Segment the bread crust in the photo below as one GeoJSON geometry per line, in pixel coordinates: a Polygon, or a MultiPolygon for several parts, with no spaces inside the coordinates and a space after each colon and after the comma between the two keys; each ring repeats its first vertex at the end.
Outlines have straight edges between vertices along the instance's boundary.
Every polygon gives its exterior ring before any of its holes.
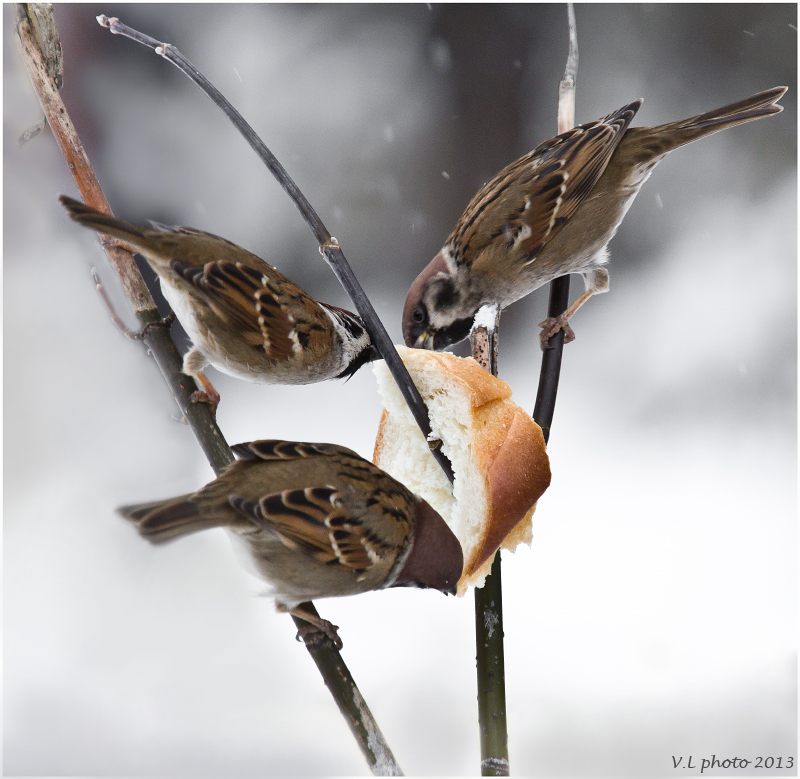
{"type": "Polygon", "coordinates": [[[475,571],[489,559],[526,515],[530,521],[532,514],[531,509],[550,484],[551,474],[543,436],[540,428],[527,413],[508,400],[503,410],[505,437],[494,450],[485,442],[478,445],[482,468],[487,474],[491,503],[491,516],[484,526],[481,540],[467,569],[468,574],[475,571]]]}
{"type": "MultiPolygon", "coordinates": [[[[454,395],[467,400],[471,418],[460,422],[469,427],[469,478],[482,478],[484,501],[479,529],[469,532],[466,545],[463,534],[443,512],[444,518],[460,538],[464,547],[464,570],[458,585],[459,594],[464,594],[469,584],[478,584],[489,571],[495,553],[499,547],[514,549],[517,544],[531,541],[531,521],[537,501],[550,484],[550,467],[542,432],[528,413],[513,402],[508,384],[482,369],[476,361],[446,353],[397,348],[427,403],[434,394],[454,395]]],[[[406,427],[412,421],[406,416],[402,420],[384,410],[380,421],[373,459],[376,464],[393,473],[393,436],[412,434],[406,427]]],[[[409,487],[425,497],[424,484],[412,484],[412,474],[405,479],[409,487]]],[[[456,479],[463,478],[464,464],[456,473],[456,479]]],[[[426,452],[419,457],[431,457],[426,452]]]]}
{"type": "Polygon", "coordinates": [[[462,358],[448,352],[438,352],[402,347],[398,347],[398,351],[402,348],[401,359],[416,370],[437,372],[443,384],[454,383],[468,398],[472,408],[476,409],[494,400],[503,400],[511,397],[511,390],[508,384],[485,370],[472,358],[462,358]]]}

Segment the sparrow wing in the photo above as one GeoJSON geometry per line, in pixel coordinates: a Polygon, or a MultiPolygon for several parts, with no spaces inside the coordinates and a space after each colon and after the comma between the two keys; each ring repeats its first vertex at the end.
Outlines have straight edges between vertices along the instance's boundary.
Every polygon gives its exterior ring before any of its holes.
{"type": "Polygon", "coordinates": [[[274,534],[286,547],[299,551],[328,566],[340,566],[361,578],[375,565],[387,560],[393,560],[402,548],[407,535],[404,527],[385,527],[383,516],[373,517],[372,512],[348,509],[346,504],[351,503],[353,498],[328,485],[285,491],[264,496],[258,502],[245,500],[234,495],[230,499],[231,505],[257,525],[274,534]]]}
{"type": "Polygon", "coordinates": [[[263,267],[255,268],[241,262],[215,261],[199,266],[172,260],[169,267],[203,294],[204,299],[216,314],[249,345],[274,360],[288,360],[307,347],[311,338],[319,337],[330,329],[330,322],[317,302],[287,278],[264,262],[263,267]]]}
{"type": "Polygon", "coordinates": [[[505,241],[507,251],[517,247],[529,262],[534,260],[543,247],[575,212],[600,178],[631,120],[642,103],[636,101],[601,119],[583,124],[542,143],[531,152],[505,168],[476,194],[446,243],[458,265],[469,264],[471,258],[478,256],[487,245],[496,241],[505,241]]]}
{"type": "Polygon", "coordinates": [[[255,502],[234,496],[229,499],[232,506],[256,524],[276,535],[287,547],[301,551],[327,565],[337,565],[352,571],[360,577],[377,564],[393,561],[407,542],[415,509],[415,499],[411,492],[372,463],[346,448],[334,444],[264,440],[234,445],[231,450],[242,460],[284,461],[321,457],[333,458],[335,462],[329,478],[337,484],[286,490],[270,494],[255,502]]]}
{"type": "Polygon", "coordinates": [[[269,439],[271,440],[261,440],[233,445],[231,449],[240,460],[262,460],[266,461],[283,460],[293,460],[316,457],[326,457],[338,455],[342,455],[358,459],[362,459],[352,450],[334,444],[297,442],[269,439]]]}

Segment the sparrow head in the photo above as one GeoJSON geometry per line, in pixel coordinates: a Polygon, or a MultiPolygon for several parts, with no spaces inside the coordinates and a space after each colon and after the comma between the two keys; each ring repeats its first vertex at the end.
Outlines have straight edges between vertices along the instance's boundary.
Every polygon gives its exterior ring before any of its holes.
{"type": "Polygon", "coordinates": [[[455,594],[456,586],[463,570],[463,553],[459,541],[439,514],[424,499],[416,498],[416,515],[412,532],[411,547],[404,560],[401,568],[391,586],[404,586],[427,587],[437,589],[447,594],[455,594]]]}
{"type": "Polygon", "coordinates": [[[475,311],[470,312],[455,276],[448,267],[444,248],[416,278],[409,291],[404,305],[402,326],[405,343],[408,347],[440,350],[467,337],[472,327],[475,311]]]}
{"type": "Polygon", "coordinates": [[[336,378],[350,379],[361,367],[368,363],[382,358],[378,350],[370,341],[368,344],[361,346],[359,351],[357,351],[347,366],[336,378]]]}
{"type": "Polygon", "coordinates": [[[381,358],[380,354],[374,345],[360,317],[344,309],[326,304],[321,304],[327,311],[334,322],[334,326],[341,340],[342,359],[345,368],[335,377],[349,379],[365,364],[381,358]]]}

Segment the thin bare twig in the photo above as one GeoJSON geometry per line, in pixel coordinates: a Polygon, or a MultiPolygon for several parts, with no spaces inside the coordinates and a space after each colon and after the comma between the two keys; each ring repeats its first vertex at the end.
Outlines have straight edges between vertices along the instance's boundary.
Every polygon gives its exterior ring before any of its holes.
{"type": "MultiPolygon", "coordinates": [[[[501,572],[501,555],[499,549],[483,588],[475,590],[475,607],[479,717],[481,748],[481,773],[485,776],[508,776],[510,771],[508,750],[504,666],[504,641],[501,572]]],[[[561,330],[549,340],[543,355],[534,418],[543,430],[544,438],[548,441],[557,392],[565,332],[561,330]]],[[[578,56],[574,11],[570,3],[568,9],[570,47],[564,76],[559,86],[559,104],[558,115],[559,133],[573,127],[578,56]]],[[[486,369],[497,375],[496,357],[499,316],[498,310],[494,329],[476,328],[471,335],[472,355],[486,369]]],[[[569,298],[569,276],[553,281],[551,288],[548,316],[554,317],[566,310],[569,298]]]]}
{"type": "MultiPolygon", "coordinates": [[[[191,396],[198,388],[193,379],[182,373],[182,359],[166,327],[152,327],[163,322],[131,253],[107,236],[101,236],[102,244],[121,282],[127,298],[142,327],[141,338],[156,361],[179,406],[214,470],[218,474],[235,459],[206,404],[190,402],[191,396]]],[[[85,202],[110,214],[110,209],[46,64],[27,9],[23,5],[18,15],[16,39],[22,58],[45,115],[85,202]]],[[[312,649],[307,647],[375,775],[402,775],[400,768],[338,651],[325,647],[312,649]]],[[[313,604],[307,603],[302,606],[317,615],[313,604]]]]}
{"type": "MultiPolygon", "coordinates": [[[[475,590],[476,633],[479,721],[481,737],[482,775],[509,776],[504,667],[501,566],[499,549],[483,588],[475,590]]],[[[542,429],[544,437],[548,441],[556,401],[565,333],[560,330],[549,339],[542,360],[539,386],[533,416],[542,429]]],[[[568,2],[569,51],[564,75],[559,85],[558,132],[564,132],[574,126],[576,85],[578,62],[577,34],[573,4],[568,2]]],[[[471,335],[472,355],[486,369],[497,375],[496,355],[499,315],[498,311],[494,330],[490,333],[484,328],[476,328],[471,335]]],[[[556,317],[566,310],[569,300],[569,276],[562,276],[551,283],[548,317],[556,317]]]]}
{"type": "MultiPolygon", "coordinates": [[[[375,310],[359,283],[337,241],[333,238],[312,206],[277,159],[241,115],[213,84],[173,45],[161,42],[122,23],[118,19],[99,15],[96,21],[113,33],[122,35],[150,48],[173,64],[199,86],[226,115],[251,146],[295,204],[317,240],[324,258],[351,299],[376,347],[384,359],[426,440],[430,438],[431,430],[427,408],[375,310]]],[[[431,445],[432,453],[452,483],[453,479],[452,466],[440,447],[431,445]]]]}
{"type": "MultiPolygon", "coordinates": [[[[540,372],[540,377],[533,417],[542,429],[545,441],[549,440],[559,381],[565,333],[562,328],[550,338],[543,354],[540,372]]],[[[575,97],[578,61],[577,32],[573,4],[568,2],[569,49],[565,71],[559,86],[558,133],[567,131],[574,126],[575,108],[575,97]]],[[[551,281],[548,311],[548,317],[555,318],[565,311],[569,302],[569,274],[551,281]]]]}
{"type": "Polygon", "coordinates": [[[558,134],[565,132],[574,127],[575,119],[575,100],[577,73],[579,57],[575,17],[573,3],[567,3],[568,13],[569,48],[565,72],[559,85],[558,122],[558,134]]]}
{"type": "Polygon", "coordinates": [[[97,291],[108,312],[110,318],[119,331],[130,340],[142,340],[142,336],[137,332],[129,329],[121,318],[117,313],[101,281],[96,268],[92,266],[91,273],[97,291]]]}

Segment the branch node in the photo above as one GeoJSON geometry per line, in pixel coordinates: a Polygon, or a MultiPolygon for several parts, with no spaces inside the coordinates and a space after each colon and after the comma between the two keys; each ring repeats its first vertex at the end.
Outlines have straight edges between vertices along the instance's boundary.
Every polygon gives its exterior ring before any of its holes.
{"type": "Polygon", "coordinates": [[[331,236],[321,244],[319,250],[321,255],[325,256],[329,250],[337,249],[341,249],[339,242],[334,236],[331,236]]]}
{"type": "Polygon", "coordinates": [[[176,315],[174,311],[170,311],[170,313],[165,317],[157,321],[146,324],[135,336],[135,340],[142,341],[146,338],[151,328],[162,327],[169,328],[176,319],[176,315]]]}

